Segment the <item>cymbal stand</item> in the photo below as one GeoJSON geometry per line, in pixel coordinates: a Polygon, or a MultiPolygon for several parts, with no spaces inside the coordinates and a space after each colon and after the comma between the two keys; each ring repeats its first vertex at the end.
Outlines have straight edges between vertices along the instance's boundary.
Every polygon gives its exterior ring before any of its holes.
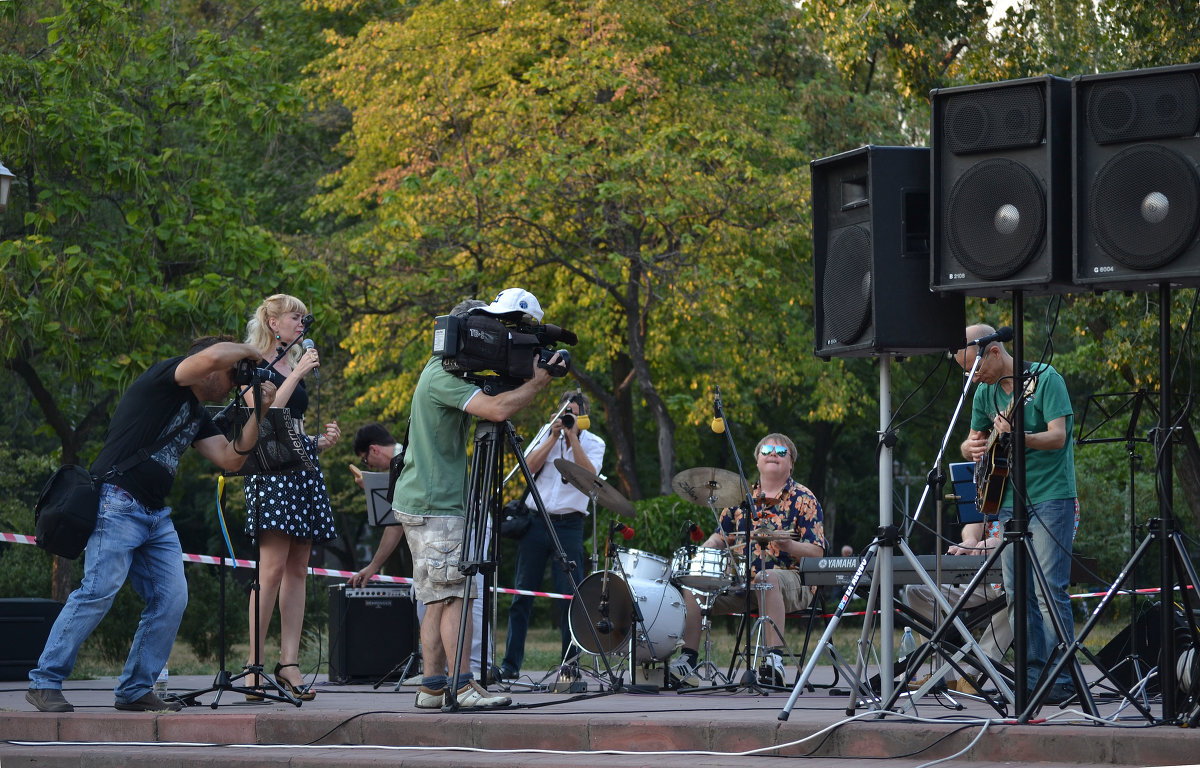
{"type": "Polygon", "coordinates": [[[704,661],[697,665],[696,672],[700,679],[712,682],[716,685],[722,685],[729,682],[729,677],[722,673],[717,665],[711,660],[712,654],[711,625],[711,608],[720,592],[716,591],[703,593],[704,599],[700,604],[701,626],[704,638],[704,661]]]}

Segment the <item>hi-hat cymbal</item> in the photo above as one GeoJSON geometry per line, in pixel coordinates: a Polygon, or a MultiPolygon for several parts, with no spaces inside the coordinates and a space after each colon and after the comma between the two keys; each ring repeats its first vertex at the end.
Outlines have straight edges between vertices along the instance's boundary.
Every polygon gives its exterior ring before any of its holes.
{"type": "Polygon", "coordinates": [[[624,516],[632,518],[636,516],[633,505],[618,491],[604,480],[567,459],[558,458],[554,460],[554,465],[568,482],[590,498],[594,497],[596,504],[624,516]]]}
{"type": "Polygon", "coordinates": [[[735,506],[744,499],[742,486],[738,475],[730,471],[717,468],[700,467],[681,471],[672,479],[672,489],[681,497],[696,504],[721,508],[735,506]]]}

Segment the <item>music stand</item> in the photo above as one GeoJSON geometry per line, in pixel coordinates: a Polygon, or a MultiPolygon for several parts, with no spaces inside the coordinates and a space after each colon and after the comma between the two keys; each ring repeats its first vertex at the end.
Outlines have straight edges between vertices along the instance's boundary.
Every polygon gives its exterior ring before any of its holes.
{"type": "Polygon", "coordinates": [[[378,472],[368,471],[362,473],[363,488],[366,499],[368,524],[374,526],[389,526],[399,524],[392,512],[392,504],[388,497],[389,477],[389,472],[378,472]]]}

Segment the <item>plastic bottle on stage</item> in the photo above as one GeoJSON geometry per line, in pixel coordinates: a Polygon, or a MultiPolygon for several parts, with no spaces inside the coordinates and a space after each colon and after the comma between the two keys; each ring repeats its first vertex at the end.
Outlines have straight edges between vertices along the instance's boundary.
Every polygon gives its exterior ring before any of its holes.
{"type": "Polygon", "coordinates": [[[165,665],[158,675],[154,684],[153,688],[155,695],[160,696],[160,697],[166,693],[168,689],[169,674],[166,666],[165,665]]]}
{"type": "Polygon", "coordinates": [[[917,645],[913,634],[911,628],[906,626],[901,640],[899,650],[897,655],[897,659],[902,661],[910,654],[916,650],[917,645]]]}

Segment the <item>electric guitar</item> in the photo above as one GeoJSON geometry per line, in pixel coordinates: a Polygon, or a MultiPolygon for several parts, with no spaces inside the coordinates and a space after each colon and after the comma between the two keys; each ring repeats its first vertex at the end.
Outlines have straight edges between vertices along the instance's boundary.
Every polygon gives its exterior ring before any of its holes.
{"type": "MultiPolygon", "coordinates": [[[[976,507],[984,517],[997,514],[1003,499],[1010,468],[1012,448],[1012,432],[1000,433],[993,430],[989,435],[986,451],[976,464],[974,476],[977,490],[976,507]]],[[[1020,401],[1033,395],[1036,390],[1038,380],[1036,375],[1030,375],[1025,381],[1025,389],[1020,401]]],[[[1018,400],[1015,396],[1003,414],[1004,419],[1008,420],[1018,400]]]]}

